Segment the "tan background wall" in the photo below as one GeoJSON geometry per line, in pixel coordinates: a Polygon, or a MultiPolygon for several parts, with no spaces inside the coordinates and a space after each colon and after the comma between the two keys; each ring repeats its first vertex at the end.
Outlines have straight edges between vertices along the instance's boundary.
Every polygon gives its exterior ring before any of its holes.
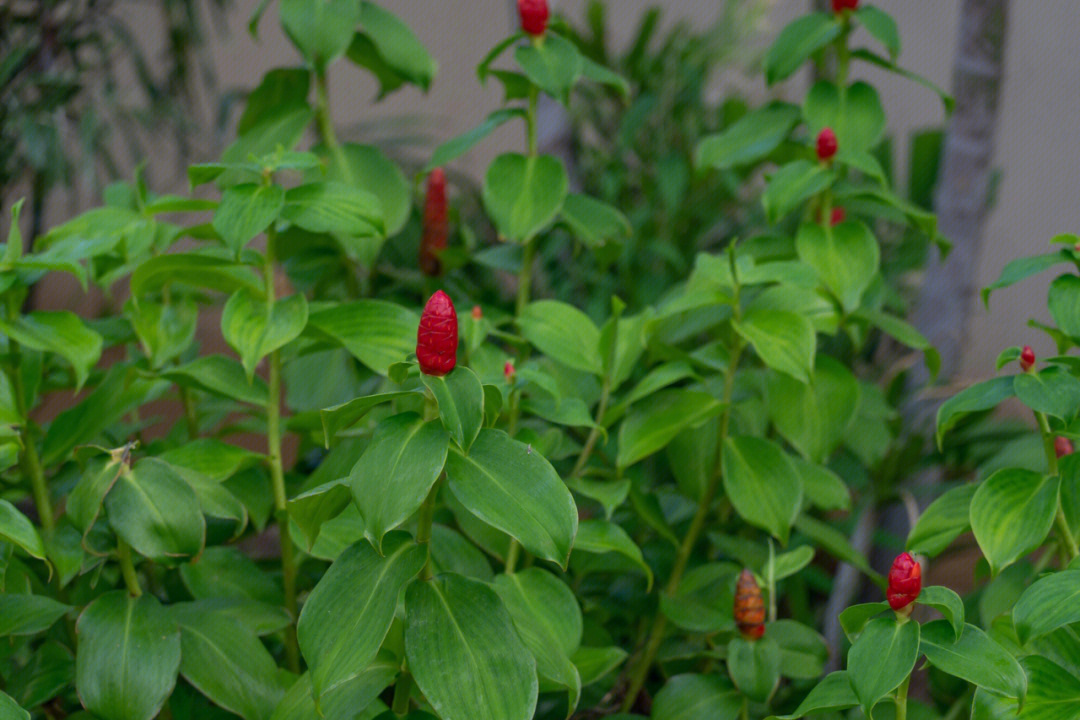
{"type": "MultiPolygon", "coordinates": [[[[1013,3],[997,158],[1003,177],[978,272],[980,286],[993,281],[1004,264],[1013,257],[1043,252],[1050,237],[1061,232],[1080,232],[1080,49],[1074,30],[1080,23],[1080,3],[1075,0],[1029,0],[1013,3]]],[[[386,0],[384,5],[406,20],[440,64],[440,73],[428,96],[405,88],[378,105],[371,104],[376,88],[363,72],[344,62],[332,68],[330,80],[334,120],[343,128],[374,119],[421,115],[436,118],[424,127],[439,141],[476,125],[501,100],[498,86],[478,87],[473,68],[484,53],[510,30],[514,21],[509,0],[386,0]]],[[[1035,309],[1045,306],[1047,277],[995,295],[992,317],[979,307],[974,314],[964,369],[969,378],[991,374],[997,352],[1008,345],[1030,343],[1041,353],[1051,352],[1051,343],[1025,324],[1035,309]]],[[[876,0],[898,20],[904,44],[901,64],[949,88],[959,9],[959,0],[876,0]]],[[[268,68],[296,63],[296,55],[280,31],[274,4],[263,20],[257,43],[245,31],[248,16],[259,0],[237,0],[223,35],[214,41],[212,55],[220,88],[251,88],[268,68]]],[[[943,115],[935,95],[916,85],[870,69],[863,75],[878,85],[902,158],[906,155],[906,137],[911,130],[941,124],[943,115]]],[[[503,129],[458,163],[458,168],[479,177],[494,154],[522,145],[517,127],[503,129]]],[[[644,9],[656,3],[646,0],[609,0],[613,37],[626,41],[644,9]]],[[[667,22],[686,17],[703,27],[717,15],[719,1],[667,0],[663,4],[667,22]]],[[[770,36],[810,4],[804,0],[769,0],[773,6],[765,31],[770,36]]],[[[797,101],[805,90],[805,78],[797,78],[777,93],[797,101]]],[[[586,0],[560,0],[555,5],[573,17],[581,17],[586,0]]],[[[760,98],[768,97],[762,80],[756,80],[750,89],[760,98]]],[[[906,167],[900,166],[899,177],[906,177],[906,167]]],[[[402,133],[415,129],[402,124],[402,133]]]]}

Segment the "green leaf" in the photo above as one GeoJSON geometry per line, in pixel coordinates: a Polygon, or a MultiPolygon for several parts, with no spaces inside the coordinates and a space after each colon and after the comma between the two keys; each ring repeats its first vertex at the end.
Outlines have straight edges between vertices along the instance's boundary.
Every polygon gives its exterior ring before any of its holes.
{"type": "Polygon", "coordinates": [[[978,627],[968,624],[961,635],[956,634],[948,621],[938,620],[921,625],[920,651],[925,654],[930,664],[947,673],[1007,697],[1024,698],[1027,686],[1027,679],[1017,660],[1003,647],[988,636],[978,627]]]}
{"type": "Polygon", "coordinates": [[[870,310],[861,310],[856,315],[864,319],[897,341],[909,347],[923,351],[926,364],[932,379],[937,377],[940,370],[941,362],[940,354],[918,330],[908,323],[896,317],[881,312],[870,310]]]}
{"type": "Polygon", "coordinates": [[[285,191],[278,185],[261,185],[253,183],[245,183],[227,188],[222,195],[222,199],[214,215],[212,225],[231,250],[237,254],[250,240],[263,232],[275,221],[284,205],[285,191]]]}
{"type": "Polygon", "coordinates": [[[132,297],[137,300],[148,293],[159,290],[173,283],[177,283],[229,293],[244,288],[261,295],[264,286],[247,266],[224,258],[191,253],[159,255],[142,262],[132,273],[130,287],[132,297]]]}
{"type": "Polygon", "coordinates": [[[799,705],[795,712],[789,715],[778,716],[778,720],[793,720],[820,712],[845,710],[858,704],[858,700],[852,687],[849,673],[845,671],[835,671],[823,678],[810,692],[799,705]]]}
{"type": "Polygon", "coordinates": [[[579,672],[583,686],[587,686],[605,677],[623,663],[628,656],[625,650],[617,646],[600,648],[592,647],[581,647],[573,654],[572,659],[579,672]]]}
{"type": "Polygon", "coordinates": [[[804,495],[809,502],[821,510],[848,510],[851,506],[851,495],[847,486],[841,478],[828,468],[794,457],[790,458],[799,474],[803,487],[804,495]]]}
{"type": "Polygon", "coordinates": [[[548,461],[530,447],[513,439],[500,430],[482,429],[467,456],[452,448],[446,460],[446,471],[449,487],[455,497],[473,514],[486,523],[514,537],[533,554],[565,567],[578,527],[577,508],[570,493],[548,461]]]}
{"type": "Polygon", "coordinates": [[[290,342],[301,334],[308,321],[308,306],[305,296],[298,293],[277,301],[271,305],[243,289],[236,292],[225,305],[221,319],[222,334],[231,347],[240,355],[249,383],[253,377],[257,364],[266,356],[290,342]]]}
{"type": "Polygon", "coordinates": [[[1071,258],[1066,250],[1060,250],[1055,252],[1031,257],[1026,257],[1013,260],[1004,267],[998,279],[993,283],[982,290],[981,295],[984,304],[988,309],[990,296],[994,290],[1008,287],[1027,278],[1041,273],[1059,264],[1070,262],[1071,258]]]}
{"type": "Polygon", "coordinates": [[[205,538],[205,521],[196,495],[184,479],[168,464],[156,458],[144,458],[129,469],[124,468],[105,498],[105,504],[110,524],[119,537],[144,556],[159,561],[186,556],[196,556],[202,551],[205,538]]]}
{"type": "Polygon", "coordinates": [[[917,622],[898,622],[896,618],[885,617],[871,621],[855,641],[848,652],[847,663],[851,683],[860,704],[867,716],[876,702],[899,686],[911,673],[919,655],[920,641],[920,628],[917,622]]]}
{"type": "Polygon", "coordinates": [[[666,457],[681,492],[697,503],[704,495],[708,486],[718,469],[718,461],[719,419],[715,417],[694,428],[684,429],[671,440],[666,449],[666,457]]]}
{"type": "Polygon", "coordinates": [[[5,720],[30,720],[31,717],[28,711],[19,706],[12,698],[5,693],[0,692],[0,719],[5,720]]]}
{"type": "Polygon", "coordinates": [[[161,377],[184,387],[192,387],[222,397],[228,398],[260,407],[265,407],[268,401],[268,386],[262,378],[248,375],[242,365],[231,358],[221,355],[204,355],[184,364],[169,368],[161,373],[161,377]]]}
{"type": "Polygon", "coordinates": [[[385,375],[391,365],[405,359],[407,355],[415,350],[416,336],[419,320],[418,316],[410,310],[390,302],[379,300],[357,300],[314,311],[308,316],[308,327],[332,339],[341,345],[363,364],[380,375],[385,375]]]}
{"type": "Polygon", "coordinates": [[[1080,276],[1069,274],[1065,274],[1054,280],[1050,287],[1048,297],[1049,310],[1059,329],[1074,339],[1080,341],[1080,276]]]}
{"type": "Polygon", "coordinates": [[[189,606],[178,608],[174,606],[171,613],[180,624],[181,646],[180,674],[192,685],[217,705],[248,720],[268,720],[284,693],[277,683],[277,664],[256,635],[245,626],[225,616],[189,606]]]}
{"type": "Polygon", "coordinates": [[[46,551],[41,538],[31,521],[8,501],[0,498],[0,538],[19,547],[30,555],[41,560],[46,560],[46,551]]]}
{"type": "Polygon", "coordinates": [[[329,448],[332,440],[340,432],[354,425],[372,409],[382,404],[406,397],[415,396],[417,391],[406,391],[382,393],[355,398],[345,403],[320,410],[319,413],[324,433],[325,446],[329,448]]]}
{"type": "Polygon", "coordinates": [[[384,234],[384,220],[382,207],[377,195],[341,182],[326,181],[310,183],[291,188],[285,193],[285,203],[280,216],[301,228],[313,233],[336,233],[351,237],[364,237],[384,234]]]}
{"type": "Polygon", "coordinates": [[[762,196],[762,202],[768,221],[773,224],[778,222],[808,199],[830,187],[835,179],[834,174],[824,165],[800,159],[792,161],[773,173],[762,196]]]}
{"type": "Polygon", "coordinates": [[[476,375],[467,367],[458,367],[446,375],[440,377],[422,374],[421,379],[433,394],[438,404],[441,422],[459,447],[467,452],[482,426],[484,417],[484,389],[476,375]]]}
{"type": "Polygon", "coordinates": [[[194,341],[198,318],[198,307],[192,298],[184,297],[179,302],[175,301],[167,304],[144,301],[136,305],[130,297],[124,307],[124,313],[130,321],[149,360],[151,367],[158,369],[184,352],[194,341]]]}
{"type": "Polygon", "coordinates": [[[491,582],[494,578],[489,561],[483,551],[458,532],[437,523],[432,526],[432,540],[430,544],[431,558],[434,572],[452,572],[485,582],[491,582]]]}
{"type": "Polygon", "coordinates": [[[86,708],[97,716],[111,720],[152,720],[172,692],[181,660],[181,641],[178,627],[155,597],[145,594],[135,599],[123,590],[102,594],[84,610],[77,623],[78,647],[76,658],[76,687],[80,700],[86,708]]]}
{"type": "Polygon", "coordinates": [[[883,44],[888,51],[891,59],[895,61],[901,50],[901,44],[900,35],[895,20],[889,15],[875,6],[866,5],[856,11],[855,16],[859,23],[876,39],[883,44]]]}
{"type": "Polygon", "coordinates": [[[605,554],[613,551],[623,556],[642,569],[647,578],[646,592],[651,591],[653,580],[652,570],[644,560],[641,550],[621,526],[608,521],[595,519],[580,521],[574,544],[574,550],[594,554],[605,554]]]}
{"type": "Polygon", "coordinates": [[[514,630],[510,616],[496,594],[487,585],[452,574],[446,574],[429,581],[411,583],[406,592],[405,605],[406,611],[405,646],[409,669],[423,694],[442,720],[528,720],[533,717],[538,691],[535,661],[514,630]]]}
{"type": "Polygon", "coordinates": [[[306,105],[310,90],[311,73],[305,68],[278,68],[269,71],[265,74],[257,87],[248,94],[243,113],[238,122],[236,130],[239,135],[243,135],[263,117],[283,107],[294,107],[306,105]]]}
{"type": "Polygon", "coordinates": [[[71,364],[75,374],[76,389],[81,389],[91,370],[100,358],[103,342],[100,335],[87,327],[76,314],[66,311],[35,311],[13,319],[0,319],[0,332],[27,348],[58,354],[71,364]]]}
{"type": "Polygon", "coordinates": [[[598,248],[609,242],[620,242],[632,234],[632,227],[628,219],[617,209],[610,205],[581,194],[572,193],[566,196],[561,211],[561,218],[569,227],[576,238],[592,249],[598,248]]]}
{"type": "Polygon", "coordinates": [[[366,0],[361,0],[359,7],[359,20],[364,32],[374,45],[383,61],[396,73],[426,92],[429,88],[437,72],[438,65],[410,28],[396,16],[375,4],[366,0]]]}
{"type": "Polygon", "coordinates": [[[464,154],[500,126],[516,117],[525,118],[525,111],[520,108],[502,108],[491,113],[481,124],[465,133],[442,144],[434,152],[430,161],[424,169],[425,173],[437,167],[443,166],[464,154]]]}
{"type": "Polygon", "coordinates": [[[364,540],[347,548],[326,572],[306,601],[299,617],[297,631],[300,648],[311,669],[311,682],[316,698],[361,672],[373,661],[390,627],[402,588],[419,573],[425,562],[426,550],[413,542],[406,533],[395,533],[385,538],[383,558],[364,540]]]}
{"type": "Polygon", "coordinates": [[[6,243],[2,257],[0,257],[0,262],[7,264],[14,263],[22,256],[23,248],[23,238],[18,223],[24,199],[19,199],[11,206],[11,220],[9,225],[6,243]]]}
{"type": "Polygon", "coordinates": [[[583,71],[582,56],[574,44],[556,34],[547,34],[542,43],[520,45],[515,49],[514,57],[525,73],[536,86],[566,106],[570,92],[583,71]]]}
{"type": "Polygon", "coordinates": [[[800,227],[796,241],[796,247],[800,258],[814,269],[825,286],[838,299],[845,310],[850,312],[858,307],[862,297],[878,272],[880,261],[880,253],[876,239],[864,224],[856,220],[851,220],[832,227],[825,228],[817,224],[804,224],[800,227]]]}
{"type": "Polygon", "coordinates": [[[774,443],[754,436],[736,436],[725,439],[722,457],[724,490],[737,513],[749,523],[765,530],[786,545],[791,526],[799,512],[802,502],[802,487],[798,472],[786,454],[774,443]]]}
{"type": "Polygon", "coordinates": [[[310,551],[318,537],[323,523],[339,515],[349,503],[352,498],[352,493],[348,479],[338,479],[317,486],[288,500],[287,504],[289,515],[301,529],[306,540],[307,548],[310,551]]]}
{"type": "Polygon", "coordinates": [[[698,391],[677,389],[661,391],[653,395],[648,403],[635,406],[620,427],[616,463],[620,467],[627,467],[662,449],[685,429],[697,426],[720,414],[724,406],[710,394],[698,391]]]}
{"type": "Polygon", "coordinates": [[[590,81],[607,86],[614,90],[623,98],[628,98],[630,91],[630,87],[628,82],[625,78],[602,65],[583,55],[582,76],[590,81]]]}
{"type": "Polygon", "coordinates": [[[979,486],[975,484],[966,484],[948,490],[930,504],[921,514],[908,536],[906,548],[909,552],[927,555],[931,557],[938,555],[950,545],[960,534],[967,531],[970,526],[970,510],[971,500],[979,486]]]}
{"type": "Polygon", "coordinates": [[[851,544],[847,537],[830,524],[803,513],[796,519],[795,526],[800,532],[808,536],[814,543],[834,556],[852,565],[883,589],[885,588],[885,579],[870,567],[865,556],[858,552],[851,544]]]}
{"type": "Polygon", "coordinates": [[[0,636],[35,635],[48,629],[72,608],[47,596],[10,593],[12,594],[0,594],[0,636]]]}
{"type": "Polygon", "coordinates": [[[1028,676],[1028,690],[1021,716],[1025,720],[1071,720],[1080,714],[1080,678],[1051,661],[1038,655],[1031,655],[1023,659],[1021,663],[1028,676]]]}
{"type": "Polygon", "coordinates": [[[863,603],[851,606],[845,609],[839,614],[838,619],[847,637],[852,641],[858,636],[872,619],[891,609],[887,602],[881,602],[863,603]]]}
{"type": "Polygon", "coordinates": [[[1080,406],[1080,380],[1061,367],[1052,366],[1035,373],[1019,373],[1013,376],[1013,387],[1017,398],[1031,409],[1059,418],[1067,422],[1075,416],[1080,406]]]}
{"type": "Polygon", "coordinates": [[[799,109],[789,104],[774,104],[748,113],[720,133],[703,138],[696,148],[695,163],[698,168],[709,167],[722,170],[758,162],[770,154],[786,139],[799,119],[799,109]]]}
{"type": "Polygon", "coordinates": [[[943,403],[938,409],[936,422],[937,426],[936,439],[940,450],[944,434],[950,429],[964,416],[970,413],[983,411],[991,409],[1014,395],[1014,384],[1012,376],[1002,376],[970,386],[943,403]]]}
{"type": "Polygon", "coordinates": [[[803,316],[792,312],[771,310],[752,310],[739,322],[731,323],[736,332],[751,344],[764,364],[775,370],[786,373],[804,383],[808,383],[813,368],[816,345],[816,336],[810,321],[803,316]]]}
{"type": "Polygon", "coordinates": [[[522,335],[544,354],[569,367],[598,375],[603,373],[603,363],[599,352],[600,334],[598,328],[587,315],[569,304],[554,300],[540,300],[527,305],[518,320],[522,335]],[[568,342],[567,338],[574,338],[574,342],[568,342]]]}
{"type": "Polygon", "coordinates": [[[555,218],[562,206],[568,190],[568,180],[565,169],[558,159],[546,155],[528,156],[517,154],[504,154],[496,158],[486,173],[482,193],[483,203],[501,238],[522,243],[527,242],[555,218]]]}
{"type": "Polygon", "coordinates": [[[446,432],[436,420],[425,422],[419,415],[410,412],[392,416],[380,422],[368,447],[350,473],[349,481],[354,500],[363,518],[365,536],[381,553],[384,535],[400,525],[420,508],[440,475],[447,457],[448,439],[446,432]]]}
{"type": "Polygon", "coordinates": [[[785,374],[776,374],[770,377],[768,399],[770,417],[781,435],[806,458],[816,463],[824,463],[843,439],[858,409],[860,390],[857,380],[845,366],[828,356],[818,357],[809,385],[802,383],[785,374]]]}
{"type": "Polygon", "coordinates": [[[856,82],[846,89],[846,94],[842,103],[839,88],[832,82],[820,80],[810,89],[804,102],[803,111],[811,137],[816,137],[821,130],[830,127],[836,134],[840,151],[837,160],[855,167],[885,184],[881,166],[870,152],[880,141],[886,126],[886,117],[876,90],[865,82],[856,82]]]}
{"type": "Polygon", "coordinates": [[[780,679],[780,648],[769,636],[756,641],[750,641],[740,637],[733,637],[727,645],[727,661],[728,673],[738,689],[755,702],[767,702],[780,679]]]}
{"type": "Polygon", "coordinates": [[[1009,565],[1038,547],[1046,537],[1053,523],[1058,506],[1059,479],[1055,477],[1044,477],[1038,473],[1017,468],[1006,468],[993,473],[979,487],[972,499],[970,507],[971,526],[976,539],[995,575],[1009,565]]]}
{"type": "Polygon", "coordinates": [[[281,0],[281,20],[283,29],[305,57],[320,71],[343,54],[348,46],[360,17],[359,9],[355,0],[281,0]]]}
{"type": "Polygon", "coordinates": [[[707,675],[681,674],[670,678],[654,699],[651,716],[655,720],[701,720],[705,718],[712,720],[736,720],[742,708],[742,700],[738,692],[725,677],[715,674],[707,675]]]}
{"type": "Polygon", "coordinates": [[[229,546],[208,547],[198,560],[180,566],[180,575],[189,592],[196,600],[224,598],[244,598],[270,605],[281,605],[283,600],[281,587],[271,576],[261,570],[254,560],[235,547],[229,546]]]}
{"type": "Polygon", "coordinates": [[[346,143],[340,147],[340,153],[329,153],[326,175],[328,179],[353,184],[366,189],[377,197],[381,204],[387,236],[397,235],[408,220],[412,207],[411,186],[401,169],[377,146],[346,143]]]}
{"type": "MultiPolygon", "coordinates": [[[[812,561],[815,554],[814,547],[807,545],[802,545],[790,551],[776,555],[773,562],[773,578],[777,581],[796,574],[804,568],[812,561]]],[[[767,576],[767,568],[764,564],[758,574],[763,577],[767,576]]]]}
{"type": "Polygon", "coordinates": [[[956,637],[960,636],[964,630],[964,608],[962,599],[951,589],[941,586],[929,586],[923,588],[917,599],[920,604],[929,606],[941,613],[945,620],[952,628],[956,637]]]}
{"type": "Polygon", "coordinates": [[[570,712],[576,707],[581,691],[581,677],[569,657],[579,648],[582,632],[582,616],[576,598],[568,586],[549,572],[536,568],[529,568],[514,574],[496,576],[493,587],[508,611],[523,642],[536,659],[538,675],[568,689],[570,694],[570,712]]]}
{"type": "Polygon", "coordinates": [[[685,630],[696,633],[714,633],[734,630],[733,608],[736,580],[741,568],[731,563],[722,562],[704,564],[693,568],[686,573],[674,595],[660,594],[660,607],[663,614],[677,626],[685,630]]]}
{"type": "Polygon", "coordinates": [[[833,15],[820,12],[815,12],[803,16],[792,22],[780,32],[769,51],[765,61],[766,79],[770,85],[791,75],[812,55],[840,35],[842,26],[833,15]]]}
{"type": "Polygon", "coordinates": [[[355,720],[369,720],[374,717],[369,711],[374,707],[386,708],[378,700],[378,695],[392,683],[400,668],[400,664],[388,652],[381,655],[360,673],[323,694],[316,708],[309,672],[302,675],[290,688],[271,716],[271,720],[314,720],[344,718],[355,720]]]}
{"type": "Polygon", "coordinates": [[[161,453],[158,457],[174,466],[187,468],[208,476],[218,482],[222,482],[241,470],[263,462],[266,456],[211,438],[200,438],[161,453]]]}
{"type": "Polygon", "coordinates": [[[1080,570],[1067,570],[1047,575],[1038,580],[1025,590],[1013,608],[1012,616],[1018,638],[1022,644],[1047,634],[1060,627],[1080,621],[1080,605],[1077,601],[1080,596],[1080,570]]]}
{"type": "Polygon", "coordinates": [[[767,623],[766,636],[772,639],[780,647],[780,672],[784,677],[810,680],[819,678],[829,657],[829,651],[824,638],[812,628],[792,620],[783,619],[767,623]]]}

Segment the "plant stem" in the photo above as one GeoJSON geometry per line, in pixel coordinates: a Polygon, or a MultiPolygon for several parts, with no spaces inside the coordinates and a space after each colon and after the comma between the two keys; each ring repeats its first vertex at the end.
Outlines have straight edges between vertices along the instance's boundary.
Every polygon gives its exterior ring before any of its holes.
{"type": "Polygon", "coordinates": [[[414,683],[412,677],[407,668],[403,668],[402,672],[397,679],[395,686],[391,709],[393,713],[400,717],[404,716],[408,713],[410,705],[412,687],[414,683]]]}
{"type": "MultiPolygon", "coordinates": [[[[286,629],[285,646],[289,669],[298,673],[300,669],[299,653],[295,625],[297,618],[296,579],[297,571],[287,513],[287,495],[284,478],[281,444],[280,408],[281,400],[281,360],[279,350],[274,350],[269,357],[268,399],[266,407],[267,419],[267,442],[276,520],[278,526],[285,604],[292,620],[286,629]]],[[[268,308],[272,308],[275,301],[275,262],[275,232],[270,228],[267,232],[267,242],[264,272],[268,308]]]]}
{"type": "Polygon", "coordinates": [[[748,700],[744,695],[743,699],[740,715],[741,720],[749,720],[748,700]]]}
{"type": "Polygon", "coordinates": [[[432,578],[431,556],[430,547],[434,510],[438,493],[445,474],[442,474],[433,486],[419,511],[418,520],[418,528],[416,538],[417,543],[425,546],[427,558],[421,576],[424,581],[432,578]]]}
{"type": "Polygon", "coordinates": [[[133,597],[141,597],[142,591],[133,562],[130,549],[124,540],[117,538],[117,554],[122,574],[128,591],[133,597]]]}
{"type": "Polygon", "coordinates": [[[180,386],[179,389],[179,395],[184,411],[187,432],[190,440],[195,440],[198,435],[198,420],[194,405],[189,390],[185,387],[180,386]]]}
{"type": "MultiPolygon", "coordinates": [[[[1044,450],[1047,460],[1049,474],[1053,476],[1059,475],[1058,460],[1055,447],[1055,437],[1050,428],[1048,420],[1044,413],[1036,411],[1035,415],[1043,440],[1044,450]]],[[[1056,523],[1058,532],[1063,542],[1063,547],[1068,553],[1071,560],[1080,556],[1080,548],[1075,537],[1072,532],[1059,500],[1056,515],[1056,523]]]]}
{"type": "MultiPolygon", "coordinates": [[[[23,422],[23,450],[21,454],[21,462],[24,472],[30,478],[35,505],[42,527],[50,535],[55,525],[49,492],[31,428],[31,423],[26,405],[25,388],[22,374],[20,346],[13,338],[7,338],[13,365],[11,376],[12,391],[15,396],[16,412],[23,422]]],[[[14,308],[11,313],[12,319],[17,315],[18,309],[14,308]]]]}
{"type": "Polygon", "coordinates": [[[521,546],[514,538],[511,538],[507,553],[504,569],[504,573],[509,575],[514,573],[520,554],[521,546]]]}
{"type": "Polygon", "coordinates": [[[599,437],[602,421],[610,399],[611,387],[610,373],[605,375],[600,398],[598,404],[595,419],[595,424],[591,430],[575,465],[571,473],[571,477],[577,477],[584,469],[599,437]]]}
{"type": "MultiPolygon", "coordinates": [[[[740,338],[733,350],[725,376],[723,399],[724,408],[721,416],[717,467],[700,501],[689,528],[678,550],[673,568],[664,592],[670,598],[676,594],[694,548],[703,530],[717,492],[721,476],[721,462],[724,443],[727,437],[731,413],[731,400],[733,392],[735,375],[744,345],[740,338]]],[[[666,627],[666,617],[658,611],[643,652],[631,675],[627,693],[623,701],[622,712],[628,712],[634,705],[661,645],[666,627]]]]}
{"type": "Polygon", "coordinates": [[[538,150],[537,129],[537,118],[538,90],[535,86],[531,86],[529,92],[527,116],[526,115],[528,155],[533,156],[537,155],[538,150]]]}
{"type": "Polygon", "coordinates": [[[896,692],[895,703],[896,710],[895,715],[895,720],[906,720],[907,716],[907,698],[910,681],[910,674],[900,685],[896,692]]]}
{"type": "Polygon", "coordinates": [[[519,318],[530,301],[532,270],[536,254],[538,240],[534,237],[525,241],[523,248],[522,264],[519,272],[516,305],[516,314],[519,318]]]}

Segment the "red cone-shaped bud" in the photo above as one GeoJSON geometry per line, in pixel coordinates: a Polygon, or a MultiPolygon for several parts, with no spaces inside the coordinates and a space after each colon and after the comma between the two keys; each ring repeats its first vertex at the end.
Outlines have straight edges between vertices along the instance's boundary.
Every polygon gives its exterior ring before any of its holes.
{"type": "Polygon", "coordinates": [[[834,13],[838,14],[842,12],[846,9],[855,10],[858,8],[859,0],[832,0],[832,6],[834,13]]]}
{"type": "Polygon", "coordinates": [[[471,315],[474,320],[479,321],[483,316],[482,308],[478,305],[474,305],[471,311],[471,315]]]}
{"type": "Polygon", "coordinates": [[[442,376],[453,370],[456,365],[456,355],[458,344],[458,322],[456,312],[451,299],[443,291],[439,290],[433,294],[427,303],[422,314],[418,330],[416,352],[421,371],[427,375],[442,376]]]}
{"type": "Polygon", "coordinates": [[[887,600],[891,608],[895,611],[902,611],[907,608],[906,614],[910,614],[912,604],[920,594],[922,585],[921,572],[921,567],[908,552],[904,552],[895,559],[888,575],[887,600]]]}
{"type": "Polygon", "coordinates": [[[521,28],[527,33],[534,36],[541,36],[545,34],[549,17],[549,10],[547,0],[518,0],[518,6],[521,22],[521,28]]]}
{"type": "Polygon", "coordinates": [[[819,134],[816,141],[816,151],[818,159],[824,162],[831,160],[836,154],[838,150],[838,143],[837,138],[834,132],[831,128],[825,127],[819,134]]]}
{"type": "Polygon", "coordinates": [[[504,366],[504,376],[507,384],[511,384],[514,382],[516,375],[516,370],[513,361],[507,360],[504,366]]]}
{"type": "Polygon", "coordinates": [[[846,210],[842,207],[836,207],[832,209],[830,221],[832,226],[838,225],[846,220],[846,210]]]}
{"type": "Polygon", "coordinates": [[[744,569],[738,578],[733,609],[734,620],[740,633],[746,640],[756,640],[761,638],[765,631],[765,607],[761,590],[753,575],[748,569],[744,569]]]}
{"type": "Polygon", "coordinates": [[[1059,459],[1074,452],[1074,447],[1072,442],[1068,438],[1061,436],[1056,436],[1054,442],[1055,454],[1059,459]]]}
{"type": "Polygon", "coordinates": [[[436,168],[428,175],[419,257],[420,268],[423,273],[432,277],[438,276],[442,270],[439,254],[448,247],[449,229],[445,172],[440,168],[436,168]]]}
{"type": "Polygon", "coordinates": [[[1024,345],[1020,355],[1019,362],[1021,367],[1025,372],[1029,371],[1034,367],[1036,360],[1035,354],[1031,346],[1024,345]]]}

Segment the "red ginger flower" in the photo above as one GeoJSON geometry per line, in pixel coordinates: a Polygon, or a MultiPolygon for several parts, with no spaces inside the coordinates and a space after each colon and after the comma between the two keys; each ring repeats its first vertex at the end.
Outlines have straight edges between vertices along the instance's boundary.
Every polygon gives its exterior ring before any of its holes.
{"type": "Polygon", "coordinates": [[[855,10],[858,8],[859,0],[832,0],[832,6],[834,13],[840,14],[845,9],[855,10]]]}
{"type": "Polygon", "coordinates": [[[1026,372],[1032,369],[1036,361],[1036,356],[1031,346],[1025,345],[1021,352],[1019,362],[1022,369],[1026,372]]]}
{"type": "Polygon", "coordinates": [[[1054,442],[1055,454],[1059,459],[1074,452],[1074,447],[1072,442],[1068,438],[1061,436],[1056,436],[1054,442]]]}
{"type": "Polygon", "coordinates": [[[458,344],[458,322],[456,312],[451,299],[440,289],[434,293],[428,301],[421,316],[418,330],[416,352],[421,371],[425,374],[435,376],[444,376],[456,367],[456,355],[458,344]]]}
{"type": "Polygon", "coordinates": [[[846,210],[842,207],[836,207],[832,209],[830,221],[832,226],[838,225],[846,220],[846,210]]]}
{"type": "Polygon", "coordinates": [[[549,10],[547,0],[518,0],[518,8],[520,16],[522,29],[527,33],[534,36],[541,36],[545,34],[549,17],[549,10]]]}
{"type": "Polygon", "coordinates": [[[895,559],[888,575],[887,600],[891,608],[895,611],[910,614],[912,605],[920,593],[922,585],[921,567],[908,552],[904,552],[895,559]]]}
{"type": "Polygon", "coordinates": [[[438,254],[447,248],[449,234],[445,172],[440,168],[435,168],[428,176],[422,227],[422,236],[420,245],[419,260],[420,269],[425,274],[433,277],[441,274],[441,263],[438,254]]]}
{"type": "Polygon", "coordinates": [[[827,127],[820,131],[816,141],[816,151],[818,159],[824,162],[832,159],[836,154],[838,150],[838,142],[834,131],[827,127]]]}
{"type": "Polygon", "coordinates": [[[765,608],[761,590],[753,575],[748,569],[744,569],[740,575],[737,582],[733,611],[735,622],[742,636],[748,640],[758,640],[764,635],[765,608]]]}
{"type": "Polygon", "coordinates": [[[504,366],[504,375],[505,379],[508,384],[512,384],[514,382],[516,374],[516,369],[512,361],[507,360],[504,366]]]}

